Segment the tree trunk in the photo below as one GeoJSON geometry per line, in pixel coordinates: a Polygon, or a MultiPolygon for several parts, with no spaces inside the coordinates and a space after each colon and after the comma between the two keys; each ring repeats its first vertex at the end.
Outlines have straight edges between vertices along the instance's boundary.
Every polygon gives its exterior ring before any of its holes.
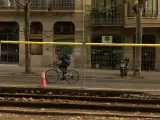
{"type": "MultiPolygon", "coordinates": [[[[136,38],[135,43],[140,44],[142,43],[142,7],[138,7],[136,14],[136,38]]],[[[141,73],[141,47],[135,47],[135,50],[134,55],[135,53],[134,58],[135,56],[134,65],[134,70],[133,75],[136,76],[140,77],[141,73]]]]}
{"type": "MultiPolygon", "coordinates": [[[[29,29],[30,29],[29,25],[30,27],[29,22],[29,16],[30,18],[29,11],[29,6],[27,1],[24,7],[24,9],[25,17],[24,15],[25,19],[24,17],[25,21],[25,33],[24,31],[25,37],[25,41],[29,41],[29,29]]],[[[31,73],[31,65],[30,50],[30,45],[29,44],[25,44],[25,73],[31,73]]]]}

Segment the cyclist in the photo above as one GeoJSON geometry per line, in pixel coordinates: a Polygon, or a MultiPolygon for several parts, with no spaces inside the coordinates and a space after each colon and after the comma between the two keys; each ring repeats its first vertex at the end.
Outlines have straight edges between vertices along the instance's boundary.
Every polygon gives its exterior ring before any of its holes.
{"type": "Polygon", "coordinates": [[[58,63],[59,68],[62,72],[63,73],[62,78],[62,80],[65,80],[66,78],[68,68],[71,62],[70,63],[70,58],[67,54],[63,53],[60,49],[56,49],[56,53],[58,61],[57,63],[58,63]]]}

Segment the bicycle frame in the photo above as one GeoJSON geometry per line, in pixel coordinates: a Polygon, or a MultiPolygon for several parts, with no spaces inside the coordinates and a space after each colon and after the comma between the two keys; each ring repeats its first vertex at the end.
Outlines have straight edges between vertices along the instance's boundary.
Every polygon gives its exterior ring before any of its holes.
{"type": "Polygon", "coordinates": [[[61,71],[58,67],[58,64],[54,63],[53,64],[52,68],[56,70],[58,73],[59,71],[60,70],[61,71]]]}
{"type": "MultiPolygon", "coordinates": [[[[67,74],[65,74],[66,79],[65,79],[68,83],[76,83],[79,79],[79,73],[77,71],[73,70],[67,70],[67,74]],[[78,77],[75,79],[75,80],[72,78],[76,78],[74,76],[78,77]],[[72,75],[72,72],[76,73],[72,75]],[[74,82],[72,81],[74,80],[74,82]]],[[[56,70],[56,75],[58,73],[57,79],[53,82],[51,82],[53,80],[49,81],[51,80],[46,80],[48,81],[52,83],[56,82],[57,80],[61,80],[62,79],[63,81],[63,78],[61,78],[63,74],[62,75],[62,70],[57,66],[60,64],[56,64],[54,61],[52,68],[47,71],[46,73],[49,73],[47,72],[51,70],[52,72],[52,69],[54,73],[56,70]]]]}
{"type": "Polygon", "coordinates": [[[56,70],[61,77],[62,75],[62,70],[57,66],[60,64],[53,63],[53,67],[52,68],[56,70]]]}

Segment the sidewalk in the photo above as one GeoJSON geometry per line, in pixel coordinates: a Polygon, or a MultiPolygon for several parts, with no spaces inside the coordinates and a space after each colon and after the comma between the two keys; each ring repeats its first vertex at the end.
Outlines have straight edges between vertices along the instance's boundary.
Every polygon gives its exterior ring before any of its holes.
{"type": "MultiPolygon", "coordinates": [[[[98,90],[113,91],[117,91],[121,92],[119,91],[126,92],[140,92],[153,93],[151,94],[155,93],[153,94],[158,95],[160,94],[160,89],[152,89],[136,88],[115,88],[107,87],[109,88],[105,87],[91,87],[87,86],[75,85],[70,85],[70,86],[66,84],[60,85],[52,84],[48,84],[50,85],[46,85],[48,86],[44,88],[49,88],[53,89],[51,88],[58,89],[78,89],[93,90],[98,90]]],[[[18,83],[20,84],[0,84],[0,87],[17,87],[32,88],[36,88],[34,87],[38,88],[40,87],[41,89],[40,85],[36,84],[31,84],[27,85],[23,84],[18,83]]]]}
{"type": "MultiPolygon", "coordinates": [[[[41,75],[42,71],[42,69],[47,70],[50,68],[34,67],[32,67],[32,72],[35,74],[23,74],[25,70],[25,68],[17,65],[0,65],[0,76],[4,76],[3,77],[7,76],[10,77],[8,76],[14,77],[12,76],[17,77],[36,77],[34,78],[38,77],[38,79],[41,75]]],[[[74,68],[72,69],[75,70],[79,72],[80,76],[84,77],[82,76],[86,75],[84,76],[88,79],[119,79],[117,80],[121,79],[120,76],[119,70],[107,70],[91,69],[85,69],[85,70],[78,68],[80,69],[74,68]]],[[[143,78],[144,79],[136,78],[132,78],[132,73],[134,72],[130,71],[129,71],[128,75],[128,79],[130,80],[134,79],[132,80],[140,80],[144,81],[142,80],[156,81],[160,81],[160,72],[151,72],[153,71],[146,72],[142,72],[141,75],[143,78]]]]}
{"type": "MultiPolygon", "coordinates": [[[[55,85],[54,83],[52,84],[48,83],[48,87],[51,87],[56,88],[54,87],[62,88],[66,87],[75,88],[80,88],[84,86],[88,88],[105,89],[119,89],[117,90],[124,89],[128,90],[131,89],[155,90],[159,90],[160,80],[160,73],[158,72],[142,72],[142,76],[143,74],[144,78],[131,78],[132,72],[129,72],[129,77],[126,79],[121,79],[119,74],[119,70],[102,70],[86,69],[85,71],[85,80],[80,78],[79,82],[75,84],[68,84],[65,80],[62,84],[60,80],[55,85]]],[[[31,70],[36,73],[35,74],[31,74],[29,75],[23,74],[24,70],[24,67],[15,66],[11,65],[13,66],[0,65],[0,84],[3,84],[1,86],[5,85],[22,86],[36,86],[40,85],[40,84],[42,69],[47,70],[48,68],[35,67],[31,70]]],[[[81,78],[82,76],[83,78],[83,73],[84,71],[81,69],[74,69],[77,70],[79,73],[81,78]]]]}

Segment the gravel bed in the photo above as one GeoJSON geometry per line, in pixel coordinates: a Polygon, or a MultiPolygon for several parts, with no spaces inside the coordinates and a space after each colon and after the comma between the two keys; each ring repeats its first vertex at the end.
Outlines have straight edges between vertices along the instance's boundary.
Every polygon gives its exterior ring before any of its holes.
{"type": "MultiPolygon", "coordinates": [[[[123,94],[116,96],[112,96],[113,99],[114,98],[125,98],[140,99],[147,99],[158,98],[160,97],[156,97],[149,94],[123,94]]],[[[76,94],[73,93],[71,94],[66,93],[68,94],[62,93],[60,92],[58,95],[62,95],[67,96],[65,95],[70,96],[86,96],[99,97],[112,97],[110,95],[108,96],[107,95],[102,93],[101,95],[91,95],[88,93],[80,94],[76,93],[78,94],[74,93],[76,94]]],[[[48,95],[56,95],[58,94],[54,94],[53,92],[48,92],[47,96],[48,95]]],[[[34,94],[35,92],[34,91],[30,91],[29,94],[34,94]]],[[[26,94],[24,93],[14,93],[18,95],[19,94],[26,94]]]]}
{"type": "Polygon", "coordinates": [[[76,103],[74,104],[79,103],[92,103],[94,102],[90,102],[78,100],[74,100],[60,99],[42,99],[44,98],[40,99],[26,98],[22,97],[24,98],[19,98],[9,97],[3,98],[5,97],[0,97],[0,100],[14,101],[29,102],[38,102],[51,103],[49,102],[54,103],[73,103],[71,104],[76,103]]]}
{"type": "Polygon", "coordinates": [[[93,116],[95,117],[91,116],[40,116],[30,115],[26,115],[10,114],[0,114],[0,120],[157,120],[159,119],[155,119],[147,118],[149,119],[145,118],[146,119],[138,118],[126,118],[110,117],[105,117],[101,116],[103,117],[93,116]]]}

